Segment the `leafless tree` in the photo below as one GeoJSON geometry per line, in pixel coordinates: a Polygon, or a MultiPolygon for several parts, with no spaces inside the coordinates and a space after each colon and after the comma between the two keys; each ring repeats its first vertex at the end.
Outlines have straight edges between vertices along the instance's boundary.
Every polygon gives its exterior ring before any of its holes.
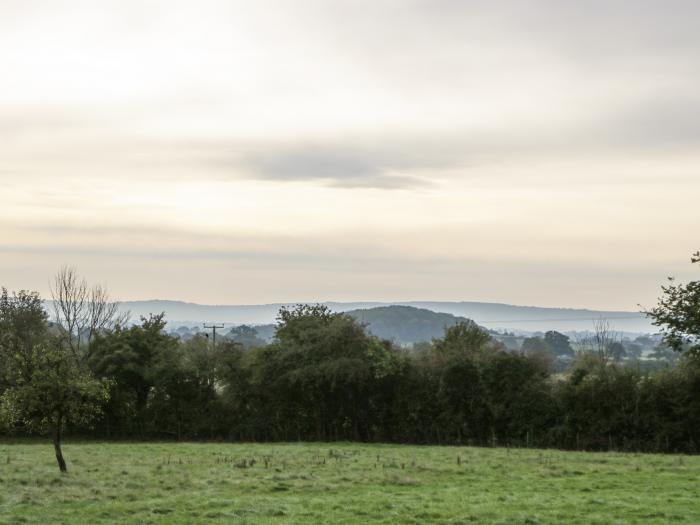
{"type": "Polygon", "coordinates": [[[80,358],[84,357],[83,347],[89,345],[97,332],[111,328],[117,324],[124,324],[128,319],[128,314],[119,314],[119,303],[111,299],[105,287],[101,285],[89,286],[86,280],[80,277],[75,267],[63,266],[56,275],[50,285],[54,311],[54,320],[63,332],[69,345],[76,357],[80,358]]]}
{"type": "Polygon", "coordinates": [[[589,335],[586,341],[586,345],[599,359],[603,366],[607,365],[610,359],[614,357],[613,352],[615,343],[621,339],[618,333],[613,330],[608,319],[600,318],[594,321],[594,329],[593,333],[589,335]]]}

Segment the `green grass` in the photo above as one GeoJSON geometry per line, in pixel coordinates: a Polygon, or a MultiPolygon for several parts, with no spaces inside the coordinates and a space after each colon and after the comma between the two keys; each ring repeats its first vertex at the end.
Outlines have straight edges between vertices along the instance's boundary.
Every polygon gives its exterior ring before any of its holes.
{"type": "Polygon", "coordinates": [[[422,523],[467,524],[474,523],[529,524],[700,523],[700,457],[446,447],[340,444],[277,444],[67,443],[63,449],[71,471],[66,475],[59,475],[50,444],[42,442],[0,442],[0,523],[61,524],[147,523],[152,524],[213,524],[422,523]]]}

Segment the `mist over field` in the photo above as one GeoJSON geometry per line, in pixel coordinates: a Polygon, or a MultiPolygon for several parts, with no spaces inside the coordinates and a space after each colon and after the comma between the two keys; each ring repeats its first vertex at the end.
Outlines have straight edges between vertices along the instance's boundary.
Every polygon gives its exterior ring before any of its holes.
{"type": "MultiPolygon", "coordinates": [[[[559,308],[547,308],[487,303],[462,302],[410,301],[393,303],[375,302],[322,302],[333,311],[342,312],[379,308],[392,305],[417,308],[469,318],[488,328],[524,332],[544,331],[553,328],[563,331],[591,331],[596,320],[606,318],[622,332],[653,333],[657,330],[642,312],[605,311],[559,308]]],[[[132,320],[137,321],[140,317],[155,313],[164,312],[170,325],[189,324],[201,324],[207,322],[225,323],[230,325],[251,324],[270,324],[275,323],[280,307],[293,307],[297,303],[279,303],[256,305],[204,305],[174,301],[128,301],[120,303],[120,310],[131,314],[132,320]]],[[[49,300],[46,307],[51,312],[52,306],[49,300]]]]}

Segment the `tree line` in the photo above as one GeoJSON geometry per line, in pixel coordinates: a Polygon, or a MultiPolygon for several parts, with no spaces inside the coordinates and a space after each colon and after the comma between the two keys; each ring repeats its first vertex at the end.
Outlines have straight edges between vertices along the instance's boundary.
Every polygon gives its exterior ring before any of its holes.
{"type": "MultiPolygon", "coordinates": [[[[280,309],[274,341],[250,349],[229,339],[215,344],[203,335],[184,341],[166,332],[164,315],[151,315],[132,325],[119,316],[104,289],[86,286],[73,269],[64,268],[55,279],[53,323],[37,293],[23,291],[12,294],[3,289],[0,298],[0,433],[51,435],[60,469],[66,469],[60,445],[64,434],[103,439],[238,440],[245,441],[351,441],[495,446],[544,447],[583,450],[618,450],[697,453],[700,446],[700,317],[700,286],[670,284],[657,308],[649,312],[681,357],[677,366],[653,372],[618,365],[604,326],[598,328],[589,348],[577,352],[567,374],[555,374],[548,356],[540,351],[511,352],[472,320],[447,328],[443,336],[409,352],[370,334],[352,317],[315,304],[280,309]]],[[[552,332],[548,344],[564,347],[565,341],[552,332]]]]}

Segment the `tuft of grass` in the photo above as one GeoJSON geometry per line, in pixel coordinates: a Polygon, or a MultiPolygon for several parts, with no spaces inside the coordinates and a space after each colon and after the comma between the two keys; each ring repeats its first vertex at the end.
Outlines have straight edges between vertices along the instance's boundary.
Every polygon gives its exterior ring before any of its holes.
{"type": "Polygon", "coordinates": [[[12,462],[0,461],[0,525],[15,523],[90,524],[142,523],[147,524],[332,524],[517,523],[541,524],[636,523],[700,523],[699,487],[700,483],[700,456],[671,456],[613,453],[587,453],[514,449],[351,444],[328,444],[86,443],[67,442],[64,449],[70,468],[68,475],[59,477],[50,444],[34,441],[0,442],[0,458],[12,458],[12,462]]]}

